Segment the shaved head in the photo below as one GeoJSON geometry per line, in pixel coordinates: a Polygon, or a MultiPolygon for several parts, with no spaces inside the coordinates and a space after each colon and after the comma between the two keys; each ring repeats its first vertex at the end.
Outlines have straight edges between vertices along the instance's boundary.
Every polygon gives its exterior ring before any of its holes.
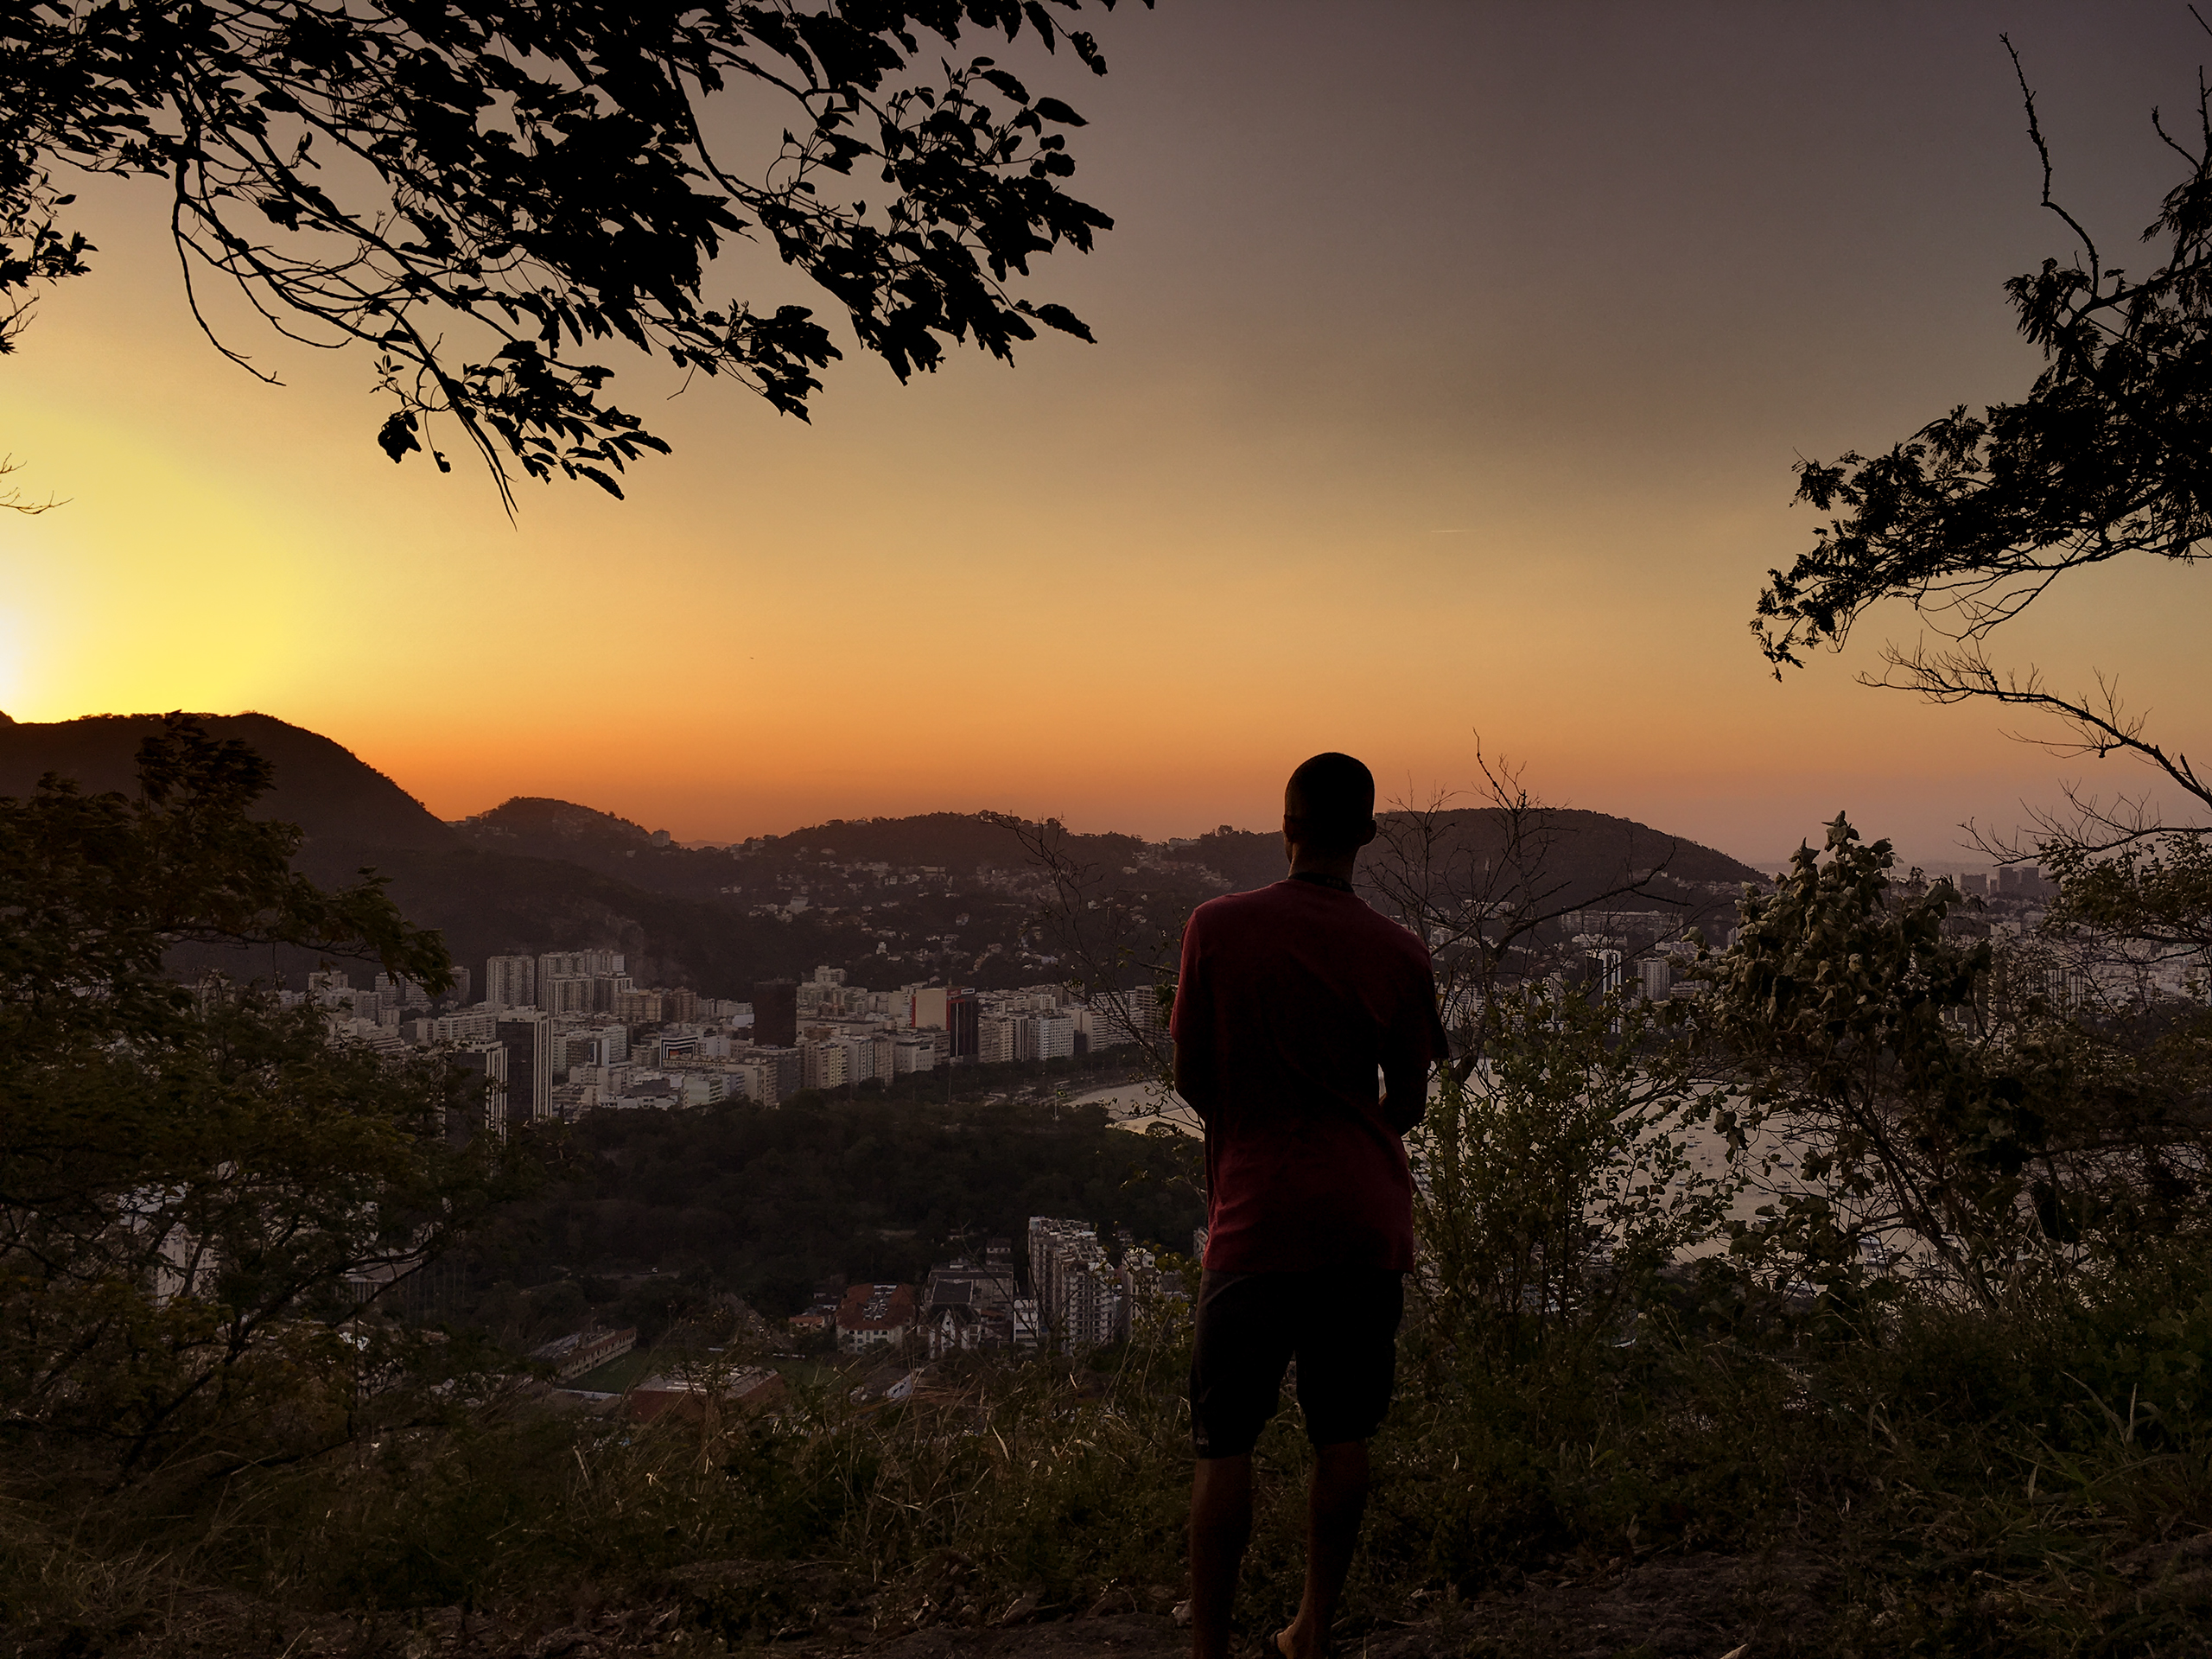
{"type": "Polygon", "coordinates": [[[1312,757],[1296,767],[1287,785],[1284,812],[1287,825],[1295,824],[1298,840],[1319,851],[1338,853],[1354,851],[1372,838],[1375,792],[1373,776],[1365,764],[1347,754],[1330,751],[1312,757]]]}

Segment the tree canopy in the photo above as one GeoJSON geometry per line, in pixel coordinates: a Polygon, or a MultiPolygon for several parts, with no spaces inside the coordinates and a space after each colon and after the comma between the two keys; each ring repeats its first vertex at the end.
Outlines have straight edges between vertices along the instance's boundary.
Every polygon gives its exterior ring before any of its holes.
{"type": "Polygon", "coordinates": [[[1865,611],[1887,599],[1904,599],[1951,646],[1887,652],[1887,673],[1873,681],[1948,702],[1980,697],[2059,717],[2069,734],[2057,747],[2089,753],[2132,753],[2209,807],[2212,784],[2149,736],[2107,679],[2087,694],[2055,690],[2036,670],[2006,671],[1991,664],[1983,647],[1991,632],[2037,601],[2065,574],[2129,556],[2195,563],[2212,534],[2212,105],[2201,90],[2192,132],[2175,137],[2154,111],[2153,124],[2183,169],[2143,236],[2159,262],[2140,279],[2107,260],[2082,222],[2052,198],[2050,154],[2023,73],[2029,134],[2044,163],[2043,205],[2067,225],[2078,249],[2005,284],[2022,334],[2042,350],[2047,365],[2021,402],[1950,410],[1885,453],[1801,463],[1797,498],[1830,518],[1788,570],[1771,570],[1752,624],[1777,674],[1825,643],[1840,645],[1865,611]]]}
{"type": "Polygon", "coordinates": [[[826,0],[826,3],[543,4],[533,0],[36,0],[0,10],[0,350],[22,328],[32,288],[86,272],[93,247],[67,223],[69,171],[162,179],[188,287],[197,270],[233,281],[275,330],[317,346],[368,346],[389,408],[376,437],[396,462],[421,451],[449,470],[432,424],[450,416],[511,500],[509,463],[532,478],[586,477],[619,496],[615,473],[664,442],[607,397],[610,370],[590,357],[617,340],[690,372],[735,377],[781,411],[802,416],[836,346],[810,308],[711,296],[712,261],[730,238],[760,238],[843,307],[861,342],[904,379],[967,340],[1004,359],[1041,326],[1092,338],[1072,312],[1011,291],[1034,257],[1065,245],[1086,252],[1111,219],[1071,194],[1065,130],[1085,124],[1069,104],[1031,91],[988,56],[948,57],[968,33],[1066,47],[1095,74],[1107,67],[1095,39],[1063,21],[1083,0],[826,0]],[[721,149],[717,99],[779,106],[788,124],[774,152],[750,167],[721,149]]]}
{"type": "Polygon", "coordinates": [[[8,1057],[0,1153],[0,1440],[80,1445],[126,1471],[193,1451],[219,1466],[341,1438],[353,1383],[373,1342],[335,1329],[357,1307],[348,1275],[389,1282],[439,1254],[524,1166],[493,1137],[457,1133],[483,1109],[441,1055],[389,1065],[367,1047],[327,1041],[319,1010],[218,981],[188,988],[164,970],[164,956],[181,943],[279,943],[378,957],[390,971],[437,987],[451,976],[440,939],[407,925],[373,877],[334,893],[319,889],[288,868],[299,831],[245,816],[270,784],[268,766],[250,750],[175,715],[141,748],[139,796],[86,795],[52,775],[28,798],[0,798],[0,1048],[8,1057]]]}

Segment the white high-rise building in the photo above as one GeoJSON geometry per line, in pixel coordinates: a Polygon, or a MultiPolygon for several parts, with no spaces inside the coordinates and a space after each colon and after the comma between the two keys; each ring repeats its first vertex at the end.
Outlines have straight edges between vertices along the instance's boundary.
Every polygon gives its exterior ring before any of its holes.
{"type": "Polygon", "coordinates": [[[496,1036],[496,1016],[489,1014],[469,1013],[444,1015],[413,1021],[414,1040],[435,1044],[464,1045],[492,1039],[496,1036]]]}
{"type": "Polygon", "coordinates": [[[845,1056],[844,1082],[855,1084],[875,1077],[875,1047],[873,1039],[847,1037],[831,1039],[845,1056]]]}
{"type": "Polygon", "coordinates": [[[1585,982],[1592,995],[1610,995],[1621,988],[1624,977],[1622,952],[1616,949],[1602,948],[1585,952],[1584,960],[1585,982]]]}
{"type": "Polygon", "coordinates": [[[1075,1023],[1071,1016],[1056,1014],[1038,1014],[1029,1022],[1033,1029],[1033,1057],[1040,1060],[1071,1057],[1074,1052],[1075,1023]]]}
{"type": "Polygon", "coordinates": [[[1134,988],[1126,994],[1129,1024],[1136,1036],[1160,1030],[1163,1025],[1156,988],[1153,986],[1144,985],[1134,988]]]}
{"type": "Polygon", "coordinates": [[[845,1046],[837,1039],[804,1043],[801,1046],[801,1085],[805,1088],[826,1090],[841,1086],[848,1081],[846,1070],[848,1059],[845,1046]]]}
{"type": "Polygon", "coordinates": [[[544,970],[544,958],[541,958],[537,988],[537,1005],[550,1014],[580,1014],[593,1012],[594,979],[586,976],[548,975],[544,970]]]}
{"type": "Polygon", "coordinates": [[[537,961],[531,957],[494,957],[487,960],[484,1001],[494,1011],[536,1007],[537,961]]]}
{"type": "Polygon", "coordinates": [[[425,1007],[430,1002],[428,995],[411,981],[404,977],[380,972],[375,976],[374,989],[385,999],[386,1007],[425,1007]]]}
{"type": "Polygon", "coordinates": [[[1030,1220],[1029,1245],[1032,1286],[1044,1331],[1076,1351],[1111,1343],[1126,1334],[1127,1299],[1121,1274],[1110,1266],[1091,1225],[1073,1220],[1034,1217],[1030,1220]]]}
{"type": "Polygon", "coordinates": [[[1010,1061],[1019,1058],[1020,1020],[1018,1017],[992,1015],[980,1018],[977,1023],[978,1039],[977,1059],[981,1065],[1010,1061]]]}
{"type": "Polygon", "coordinates": [[[602,949],[575,951],[541,953],[537,959],[540,983],[547,977],[592,977],[622,975],[625,971],[624,954],[602,949]]]}

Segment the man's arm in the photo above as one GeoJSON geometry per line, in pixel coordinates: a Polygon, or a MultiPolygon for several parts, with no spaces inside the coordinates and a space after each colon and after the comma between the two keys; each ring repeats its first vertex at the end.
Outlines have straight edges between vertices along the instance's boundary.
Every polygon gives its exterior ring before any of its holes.
{"type": "Polygon", "coordinates": [[[1432,1066],[1450,1060],[1449,1040],[1439,1015],[1433,977],[1424,961],[1420,986],[1410,994],[1382,1063],[1385,1093],[1380,1106],[1384,1121],[1402,1136],[1421,1122],[1426,1110],[1432,1066]]]}
{"type": "Polygon", "coordinates": [[[1424,1058],[1416,1064],[1403,1062],[1386,1065],[1384,1071],[1384,1094],[1378,1106],[1386,1123],[1401,1136],[1408,1133],[1421,1121],[1427,1103],[1429,1062],[1424,1058]]]}
{"type": "Polygon", "coordinates": [[[1198,936],[1201,930],[1200,914],[1195,912],[1186,923],[1179,957],[1178,978],[1173,995],[1170,1034],[1173,1044],[1173,1073],[1176,1092],[1204,1122],[1210,1122],[1218,1095],[1219,1079],[1215,1076],[1216,1055],[1198,936]]]}
{"type": "Polygon", "coordinates": [[[1211,1052],[1200,1050],[1196,1044],[1178,1042],[1173,1049],[1173,1076],[1176,1092],[1196,1113],[1202,1122],[1210,1122],[1217,1090],[1217,1080],[1212,1076],[1211,1052]]]}

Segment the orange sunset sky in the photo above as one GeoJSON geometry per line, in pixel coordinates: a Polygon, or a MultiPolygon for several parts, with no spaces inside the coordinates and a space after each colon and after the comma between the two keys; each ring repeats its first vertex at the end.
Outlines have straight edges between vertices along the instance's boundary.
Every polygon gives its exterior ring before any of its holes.
{"type": "MultiPolygon", "coordinates": [[[[226,365],[191,328],[156,192],[92,181],[81,192],[95,274],[52,290],[0,378],[0,434],[27,494],[67,503],[35,519],[0,514],[0,708],[20,721],[154,709],[262,709],[336,738],[448,817],[524,792],[575,799],[696,840],[781,831],[823,818],[991,806],[1159,836],[1268,823],[1289,766],[1325,747],[1360,753],[1396,797],[1465,784],[1478,733],[1549,800],[1632,816],[1756,861],[1774,860],[1841,807],[1921,861],[1955,861],[1961,819],[2010,825],[2069,778],[2135,787],[2144,777],[2007,742],[2005,720],[1854,686],[1884,636],[1910,638],[1910,612],[1877,615],[1847,653],[1775,683],[1745,626],[1763,575],[1809,541],[1812,517],[1790,506],[1793,460],[1890,444],[1953,404],[2021,396],[2034,373],[2000,283],[2071,245],[2047,212],[1999,30],[2009,30],[2038,90],[2062,196],[2112,246],[2126,246],[2177,174],[2148,124],[2153,104],[2188,118],[2211,43],[2181,4],[1509,5],[1164,0],[1093,22],[1113,73],[1001,55],[1087,116],[1073,187],[1118,219],[1095,256],[1051,258],[1025,292],[1076,309],[1101,341],[1039,340],[1012,370],[972,353],[906,388],[855,349],[830,370],[808,427],[724,385],[676,390],[664,366],[609,352],[620,397],[677,446],[631,474],[626,503],[582,485],[524,486],[512,525],[481,473],[385,460],[365,356],[308,354],[219,308],[280,390],[226,365]]],[[[2171,747],[2196,747],[2212,684],[2200,575],[2161,566],[2075,577],[1996,648],[2070,686],[2113,669],[2171,747]]],[[[809,297],[771,257],[740,253],[722,283],[762,302],[809,297]]]]}

